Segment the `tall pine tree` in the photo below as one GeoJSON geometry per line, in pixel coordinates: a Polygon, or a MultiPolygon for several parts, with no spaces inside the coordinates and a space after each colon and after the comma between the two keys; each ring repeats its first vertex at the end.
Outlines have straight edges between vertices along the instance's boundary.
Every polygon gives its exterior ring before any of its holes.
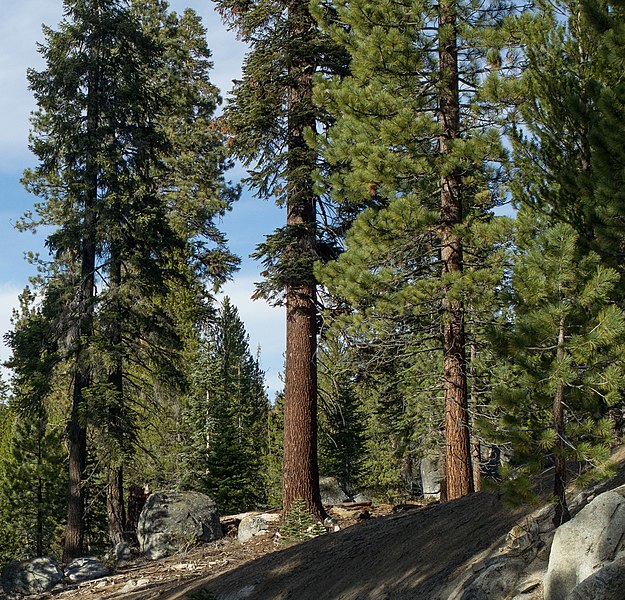
{"type": "Polygon", "coordinates": [[[328,132],[324,150],[325,159],[341,169],[329,181],[337,201],[367,208],[357,219],[347,238],[347,252],[324,272],[323,280],[334,293],[347,299],[356,311],[362,332],[377,325],[367,317],[372,313],[397,315],[396,337],[410,328],[421,333],[422,352],[430,352],[430,359],[419,364],[440,364],[439,381],[426,387],[442,390],[445,439],[446,496],[451,500],[474,491],[471,461],[466,323],[467,300],[490,276],[475,245],[477,224],[491,220],[490,210],[498,200],[496,185],[497,163],[504,158],[497,131],[492,127],[492,110],[480,101],[480,84],[488,65],[484,31],[493,31],[507,11],[504,4],[455,1],[404,3],[400,2],[335,1],[339,24],[329,29],[351,55],[351,77],[321,82],[317,98],[338,120],[328,132]],[[372,290],[368,299],[364,290],[372,290]]]}
{"type": "Polygon", "coordinates": [[[56,32],[46,27],[46,44],[41,49],[47,68],[28,75],[39,106],[33,120],[32,147],[41,164],[24,176],[27,187],[42,198],[32,225],[45,224],[58,228],[46,240],[54,258],[52,271],[70,292],[55,331],[62,352],[73,368],[73,400],[68,428],[70,445],[68,526],[65,543],[65,559],[81,554],[84,537],[84,482],[87,454],[87,427],[92,424],[108,442],[109,484],[109,529],[112,542],[123,537],[123,462],[132,449],[139,374],[158,373],[158,377],[176,376],[175,358],[180,348],[179,332],[165,300],[173,287],[197,287],[198,276],[223,275],[233,264],[211,219],[225,210],[234,196],[226,187],[221,174],[227,163],[219,135],[213,129],[201,135],[218,100],[216,89],[208,83],[209,55],[198,19],[188,12],[180,21],[167,16],[165,3],[132,3],[120,0],[67,0],[64,19],[56,32]],[[187,163],[203,154],[203,185],[194,184],[187,163]],[[206,152],[213,143],[217,152],[206,152]]]}
{"type": "Polygon", "coordinates": [[[322,114],[312,103],[313,77],[317,71],[342,69],[341,56],[327,37],[322,35],[311,15],[308,0],[216,0],[218,9],[227,21],[252,48],[243,65],[243,79],[235,83],[232,102],[226,107],[224,123],[231,135],[233,152],[250,168],[248,183],[263,197],[275,196],[278,203],[286,206],[286,226],[275,231],[259,249],[256,256],[262,258],[266,268],[266,279],[260,287],[260,293],[271,298],[283,298],[286,308],[286,347],[283,481],[284,485],[284,509],[287,513],[295,499],[302,499],[313,514],[323,515],[318,480],[317,447],[317,283],[313,271],[314,261],[325,258],[330,248],[324,241],[324,230],[318,227],[318,213],[322,210],[313,182],[316,158],[305,137],[316,133],[322,114]]]}

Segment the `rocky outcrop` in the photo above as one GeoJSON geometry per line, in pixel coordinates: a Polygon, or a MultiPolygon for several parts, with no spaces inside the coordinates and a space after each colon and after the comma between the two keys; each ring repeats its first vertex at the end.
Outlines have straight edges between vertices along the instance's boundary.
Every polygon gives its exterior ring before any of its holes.
{"type": "Polygon", "coordinates": [[[573,590],[566,598],[566,600],[623,600],[625,597],[625,555],[621,554],[617,559],[607,565],[596,571],[579,584],[573,590]]]}
{"type": "Polygon", "coordinates": [[[509,557],[494,558],[481,570],[465,590],[461,597],[461,600],[502,600],[509,597],[512,592],[516,590],[518,581],[522,572],[526,566],[526,562],[519,558],[509,557]]]}
{"type": "Polygon", "coordinates": [[[240,543],[245,543],[256,536],[265,534],[269,532],[272,525],[276,525],[280,520],[280,514],[263,513],[265,514],[250,515],[243,518],[239,524],[237,536],[240,543]]]}
{"type": "Polygon", "coordinates": [[[195,492],[157,492],[149,497],[140,515],[137,535],[141,552],[154,560],[185,550],[198,543],[220,539],[223,535],[220,523],[218,510],[212,499],[203,494],[195,492]]]}
{"type": "Polygon", "coordinates": [[[574,516],[572,520],[554,530],[552,523],[554,508],[550,505],[536,511],[511,529],[503,546],[474,563],[471,570],[454,582],[445,595],[445,600],[625,600],[625,499],[625,486],[599,495],[593,499],[593,490],[582,491],[571,499],[570,504],[574,516]]]}
{"type": "Polygon", "coordinates": [[[350,498],[345,491],[340,485],[338,481],[335,477],[320,477],[319,480],[321,499],[323,505],[339,504],[344,502],[348,502],[350,498]]]}
{"type": "Polygon", "coordinates": [[[566,600],[576,587],[588,578],[614,561],[618,553],[625,550],[625,487],[601,494],[586,506],[570,521],[560,526],[556,531],[551,551],[548,569],[544,580],[545,600],[566,600]]]}
{"type": "Polygon", "coordinates": [[[45,593],[49,591],[56,585],[62,581],[64,574],[54,559],[45,557],[41,557],[26,561],[14,561],[4,566],[0,575],[0,583],[5,592],[11,594],[19,594],[28,595],[45,593]]]}
{"type": "Polygon", "coordinates": [[[74,583],[88,581],[104,577],[110,574],[110,569],[104,563],[93,557],[83,557],[73,560],[65,569],[64,574],[67,579],[74,583]]]}

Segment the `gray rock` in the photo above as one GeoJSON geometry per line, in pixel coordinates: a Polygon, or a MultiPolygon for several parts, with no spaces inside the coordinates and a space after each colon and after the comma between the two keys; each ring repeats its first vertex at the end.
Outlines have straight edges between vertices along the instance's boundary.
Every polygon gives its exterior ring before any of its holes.
{"type": "Polygon", "coordinates": [[[371,499],[366,495],[362,493],[357,493],[353,498],[353,502],[360,503],[372,502],[371,501],[371,499]]]}
{"type": "Polygon", "coordinates": [[[64,572],[66,578],[73,582],[79,582],[88,581],[104,577],[110,574],[110,570],[105,564],[93,557],[84,557],[76,559],[69,563],[64,572]]]}
{"type": "Polygon", "coordinates": [[[237,535],[239,542],[244,543],[255,537],[253,536],[261,535],[268,532],[272,523],[277,524],[280,520],[280,515],[276,514],[260,514],[247,516],[242,519],[238,527],[238,531],[237,535]]]}
{"type": "Polygon", "coordinates": [[[150,578],[142,578],[135,580],[129,580],[119,591],[120,594],[124,594],[134,592],[142,588],[147,587],[150,583],[150,578]]]}
{"type": "Polygon", "coordinates": [[[516,585],[525,566],[524,560],[513,558],[502,558],[495,559],[469,583],[461,597],[461,600],[507,600],[515,589],[516,585]]]}
{"type": "Polygon", "coordinates": [[[437,452],[429,454],[422,458],[420,463],[421,481],[424,498],[432,500],[436,500],[440,499],[440,484],[441,480],[440,469],[440,453],[437,452]]]}
{"type": "Polygon", "coordinates": [[[320,477],[319,481],[322,505],[338,504],[350,501],[350,499],[345,490],[343,490],[335,477],[320,477]]]}
{"type": "Polygon", "coordinates": [[[609,491],[598,496],[586,506],[570,521],[560,526],[556,531],[550,554],[548,569],[544,581],[545,600],[564,600],[578,585],[597,571],[613,561],[617,553],[625,549],[625,498],[615,491],[609,491]]]}
{"type": "Polygon", "coordinates": [[[128,560],[132,558],[132,554],[128,543],[120,542],[113,548],[112,555],[116,561],[128,560]]]}
{"type": "Polygon", "coordinates": [[[566,600],[623,600],[625,597],[625,555],[620,555],[616,560],[595,572],[580,583],[573,590],[566,598],[566,600]]]}
{"type": "Polygon", "coordinates": [[[63,580],[63,573],[54,559],[45,557],[41,557],[26,561],[14,561],[8,564],[3,567],[0,576],[0,582],[5,592],[10,594],[15,593],[27,595],[44,593],[50,590],[57,584],[63,580]]]}
{"type": "Polygon", "coordinates": [[[157,559],[185,550],[191,546],[201,542],[208,542],[219,539],[223,536],[217,508],[212,499],[203,494],[195,492],[157,492],[149,497],[140,515],[137,535],[141,551],[152,559],[157,559]]]}

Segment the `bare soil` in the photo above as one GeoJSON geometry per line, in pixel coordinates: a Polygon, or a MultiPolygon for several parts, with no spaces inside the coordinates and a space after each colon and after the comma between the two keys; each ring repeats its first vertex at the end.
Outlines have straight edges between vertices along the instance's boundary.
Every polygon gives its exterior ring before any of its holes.
{"type": "MultiPolygon", "coordinates": [[[[498,494],[479,493],[447,504],[386,506],[348,511],[340,506],[333,513],[342,527],[340,531],[287,547],[275,531],[242,545],[233,536],[160,561],[139,560],[121,564],[111,576],[41,596],[61,600],[170,600],[186,598],[196,600],[448,600],[450,583],[462,575],[471,573],[473,566],[504,544],[507,532],[537,506],[508,507],[498,494]]],[[[615,456],[622,466],[616,476],[595,493],[625,484],[625,448],[615,456]]],[[[549,493],[550,477],[545,477],[545,493],[549,493]]]]}
{"type": "Polygon", "coordinates": [[[406,504],[398,507],[384,506],[354,511],[351,520],[345,508],[329,509],[342,527],[340,531],[287,547],[276,532],[254,538],[246,544],[240,544],[235,537],[229,537],[159,561],[138,560],[120,564],[112,576],[78,585],[38,597],[62,600],[170,600],[186,598],[201,600],[295,600],[407,599],[434,600],[446,584],[502,542],[507,532],[530,508],[513,510],[506,507],[498,495],[478,494],[460,500],[441,505],[406,504]]]}

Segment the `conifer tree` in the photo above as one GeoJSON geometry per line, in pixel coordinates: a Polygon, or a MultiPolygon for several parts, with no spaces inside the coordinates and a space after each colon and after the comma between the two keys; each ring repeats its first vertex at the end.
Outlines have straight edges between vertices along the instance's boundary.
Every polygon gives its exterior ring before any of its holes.
{"type": "Polygon", "coordinates": [[[548,458],[552,456],[554,467],[555,526],[570,519],[566,500],[567,460],[588,464],[603,474],[610,457],[612,426],[607,415],[609,407],[620,400],[624,378],[623,347],[625,323],[622,313],[611,300],[619,278],[615,270],[603,266],[597,253],[580,251],[579,236],[569,225],[561,223],[549,228],[540,228],[540,222],[522,210],[518,243],[519,253],[512,279],[513,300],[511,304],[513,320],[508,328],[497,332],[499,355],[507,359],[508,373],[496,390],[495,401],[500,410],[501,440],[512,447],[516,463],[531,472],[543,469],[548,458]]]}
{"type": "Polygon", "coordinates": [[[334,71],[343,67],[342,56],[326,36],[321,35],[311,15],[308,0],[216,0],[217,7],[226,20],[252,48],[243,65],[243,78],[235,83],[232,102],[226,107],[224,123],[231,135],[233,152],[249,169],[249,184],[263,197],[275,196],[277,203],[286,207],[286,226],[276,230],[258,250],[256,257],[264,259],[266,280],[260,286],[259,293],[273,299],[283,298],[286,308],[285,430],[284,443],[284,511],[288,512],[293,500],[302,498],[311,512],[318,516],[323,514],[318,484],[317,445],[317,312],[316,281],[313,271],[314,261],[325,258],[332,249],[322,228],[318,227],[319,198],[313,184],[316,156],[307,143],[307,135],[314,136],[323,113],[312,104],[312,86],[315,73],[324,70],[334,71]]]}
{"type": "Polygon", "coordinates": [[[523,75],[509,88],[519,108],[511,113],[515,179],[513,191],[515,200],[533,207],[552,223],[566,222],[580,234],[579,243],[599,254],[606,263],[622,273],[623,243],[619,225],[623,212],[620,158],[622,148],[620,130],[622,126],[620,68],[624,51],[620,31],[623,19],[622,11],[615,5],[593,1],[566,0],[554,3],[538,3],[535,10],[522,19],[522,39],[528,61],[523,75]]]}
{"type": "Polygon", "coordinates": [[[4,516],[9,525],[6,539],[20,540],[13,548],[14,555],[10,558],[41,556],[58,550],[60,527],[64,524],[65,494],[67,483],[66,451],[62,443],[62,421],[53,409],[50,399],[60,383],[68,384],[56,372],[57,367],[62,364],[53,330],[54,313],[59,307],[55,297],[64,293],[55,286],[56,281],[52,280],[46,295],[38,305],[29,288],[20,297],[20,310],[14,313],[12,331],[7,334],[7,341],[12,350],[12,356],[7,365],[15,370],[11,381],[12,395],[6,406],[7,430],[6,445],[0,455],[0,470],[3,474],[2,497],[4,516]]]}
{"type": "Polygon", "coordinates": [[[487,66],[484,30],[495,27],[506,12],[506,6],[495,2],[479,6],[463,1],[403,3],[362,0],[354,2],[334,1],[340,26],[331,27],[334,37],[351,53],[351,77],[322,83],[317,97],[338,120],[329,131],[323,152],[327,161],[342,168],[329,180],[337,200],[368,207],[357,219],[347,239],[347,252],[324,272],[323,280],[332,291],[350,302],[364,328],[375,325],[364,321],[376,309],[400,315],[420,333],[435,363],[440,364],[439,389],[443,391],[447,497],[453,499],[474,491],[470,451],[466,340],[466,301],[478,278],[489,278],[476,259],[479,254],[471,245],[472,228],[481,221],[490,220],[489,211],[497,201],[495,165],[504,158],[497,131],[488,128],[493,116],[479,98],[480,81],[487,66]],[[368,301],[362,292],[368,288],[374,290],[368,301]]]}
{"type": "Polygon", "coordinates": [[[192,433],[187,444],[182,486],[204,490],[214,498],[222,511],[231,513],[254,509],[267,504],[264,464],[268,453],[267,440],[268,403],[264,389],[263,373],[256,358],[251,355],[245,330],[237,310],[227,296],[221,304],[215,321],[210,327],[201,343],[193,383],[193,392],[185,415],[186,429],[192,433]]]}
{"type": "Polygon", "coordinates": [[[355,384],[356,377],[351,371],[351,364],[345,358],[348,351],[339,338],[325,334],[322,338],[318,363],[320,368],[319,391],[319,450],[320,470],[323,475],[336,477],[346,491],[352,492],[359,483],[363,468],[365,437],[365,416],[355,384]]]}
{"type": "Polygon", "coordinates": [[[24,412],[17,416],[8,454],[2,457],[3,486],[2,493],[7,512],[3,515],[10,525],[11,531],[9,535],[19,541],[12,559],[27,558],[46,555],[58,550],[58,536],[64,520],[66,478],[65,451],[61,442],[61,432],[59,427],[53,428],[49,426],[47,415],[24,412]]]}
{"type": "Polygon", "coordinates": [[[124,535],[122,462],[132,450],[139,385],[142,377],[178,378],[176,361],[181,345],[171,310],[165,300],[173,286],[198,290],[198,277],[217,275],[220,280],[234,263],[211,219],[226,210],[235,195],[228,190],[221,173],[227,164],[220,136],[213,130],[203,133],[218,99],[216,90],[207,80],[209,56],[199,19],[189,12],[180,21],[167,15],[165,3],[131,2],[119,0],[66,0],[64,19],[56,32],[46,27],[46,44],[41,49],[47,67],[40,72],[31,71],[28,77],[40,108],[33,118],[32,149],[41,161],[37,168],[24,174],[27,188],[42,198],[30,227],[44,224],[58,227],[46,240],[55,260],[42,285],[47,286],[51,273],[62,282],[67,296],[52,332],[74,374],[68,434],[70,443],[68,524],[64,552],[66,560],[82,553],[84,534],[84,481],[87,456],[87,425],[95,425],[109,453],[109,531],[114,543],[124,535]],[[190,176],[189,163],[204,153],[200,184],[190,176]]]}

